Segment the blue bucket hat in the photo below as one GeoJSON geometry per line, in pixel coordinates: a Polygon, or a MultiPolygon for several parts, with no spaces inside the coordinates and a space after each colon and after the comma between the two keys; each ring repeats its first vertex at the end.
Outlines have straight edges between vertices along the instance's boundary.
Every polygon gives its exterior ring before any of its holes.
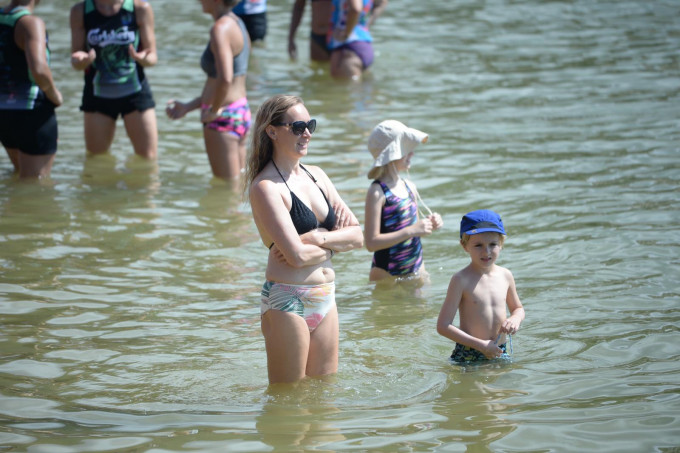
{"type": "Polygon", "coordinates": [[[460,235],[462,239],[463,234],[473,235],[488,232],[495,232],[506,235],[500,215],[490,210],[476,210],[478,211],[473,211],[462,217],[460,228],[460,235]]]}

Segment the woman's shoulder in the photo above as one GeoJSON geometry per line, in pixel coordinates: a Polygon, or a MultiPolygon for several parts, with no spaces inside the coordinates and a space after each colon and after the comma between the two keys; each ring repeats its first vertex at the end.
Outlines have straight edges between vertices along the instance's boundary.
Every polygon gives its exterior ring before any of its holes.
{"type": "Polygon", "coordinates": [[[151,19],[153,12],[152,6],[148,0],[134,0],[134,8],[135,12],[138,16],[138,20],[144,20],[151,19]]]}
{"type": "Polygon", "coordinates": [[[150,2],[147,0],[134,0],[134,7],[136,10],[140,9],[144,9],[148,10],[152,9],[150,2]]]}
{"type": "Polygon", "coordinates": [[[32,14],[26,14],[22,16],[17,20],[16,25],[17,29],[21,32],[27,34],[21,36],[27,36],[29,37],[40,32],[40,31],[45,29],[45,22],[41,18],[36,15],[31,13],[32,14]]]}
{"type": "Polygon", "coordinates": [[[317,181],[321,181],[325,184],[331,184],[330,178],[328,176],[321,167],[315,165],[311,165],[305,164],[300,166],[315,178],[317,181]]]}

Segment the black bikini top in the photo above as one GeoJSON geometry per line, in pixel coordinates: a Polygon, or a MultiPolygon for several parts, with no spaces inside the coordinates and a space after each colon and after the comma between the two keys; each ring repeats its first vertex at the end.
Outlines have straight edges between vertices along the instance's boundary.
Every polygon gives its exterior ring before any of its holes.
{"type": "MultiPolygon", "coordinates": [[[[294,225],[298,234],[300,235],[320,227],[328,230],[332,230],[336,222],[336,216],[327,197],[321,188],[317,185],[323,196],[328,206],[328,213],[323,222],[319,222],[314,212],[297,197],[290,189],[281,173],[272,159],[272,163],[286,185],[291,195],[291,207],[289,212],[294,225]]],[[[300,166],[316,184],[317,182],[313,175],[300,164],[300,166]]]]}

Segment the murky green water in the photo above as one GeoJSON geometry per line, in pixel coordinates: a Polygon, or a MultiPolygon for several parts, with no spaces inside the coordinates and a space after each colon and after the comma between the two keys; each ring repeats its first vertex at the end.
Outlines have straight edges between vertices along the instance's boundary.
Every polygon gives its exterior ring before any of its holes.
{"type": "MultiPolygon", "coordinates": [[[[285,43],[290,2],[271,2],[269,42],[253,52],[248,93],[254,110],[267,96],[283,92],[300,94],[319,123],[307,162],[322,165],[361,220],[370,158],[364,143],[372,126],[392,117],[431,134],[429,143],[418,150],[411,174],[428,206],[444,215],[445,228],[423,241],[432,283],[419,298],[404,289],[377,292],[367,281],[371,254],[361,250],[335,257],[341,327],[339,374],[329,379],[304,382],[297,390],[268,395],[264,344],[259,328],[259,296],[267,257],[246,206],[230,188],[211,180],[197,115],[172,124],[162,116],[166,100],[197,95],[204,80],[197,63],[211,23],[194,0],[153,0],[161,62],[148,72],[158,105],[161,154],[156,169],[134,160],[121,122],[111,157],[85,159],[79,106],[82,77],[69,67],[68,9],[73,2],[57,0],[38,5],[51,33],[54,69],[67,102],[59,111],[60,149],[49,186],[21,183],[11,177],[9,159],[0,160],[0,451],[54,452],[117,451],[162,452],[191,451],[590,451],[607,452],[678,451],[680,447],[680,326],[679,303],[680,201],[680,3],[670,0],[630,1],[390,1],[389,9],[374,28],[377,56],[371,75],[360,84],[334,83],[323,66],[288,62],[285,43]],[[452,273],[467,263],[457,240],[459,219],[466,211],[487,207],[501,212],[510,235],[499,262],[513,270],[528,317],[515,339],[513,363],[461,368],[447,363],[452,344],[435,332],[436,318],[452,273]]],[[[307,16],[297,44],[306,49],[307,16]]]]}

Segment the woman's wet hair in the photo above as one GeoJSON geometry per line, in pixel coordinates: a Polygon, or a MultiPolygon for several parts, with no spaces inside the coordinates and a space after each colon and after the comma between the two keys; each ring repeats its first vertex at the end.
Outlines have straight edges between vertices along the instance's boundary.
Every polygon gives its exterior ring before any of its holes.
{"type": "Polygon", "coordinates": [[[267,132],[267,127],[273,123],[280,123],[284,121],[284,117],[287,111],[296,105],[304,104],[300,97],[292,95],[276,95],[266,100],[258,109],[252,130],[253,132],[251,144],[247,155],[244,181],[244,194],[246,194],[255,177],[260,173],[271,159],[273,154],[273,143],[267,132]]]}

